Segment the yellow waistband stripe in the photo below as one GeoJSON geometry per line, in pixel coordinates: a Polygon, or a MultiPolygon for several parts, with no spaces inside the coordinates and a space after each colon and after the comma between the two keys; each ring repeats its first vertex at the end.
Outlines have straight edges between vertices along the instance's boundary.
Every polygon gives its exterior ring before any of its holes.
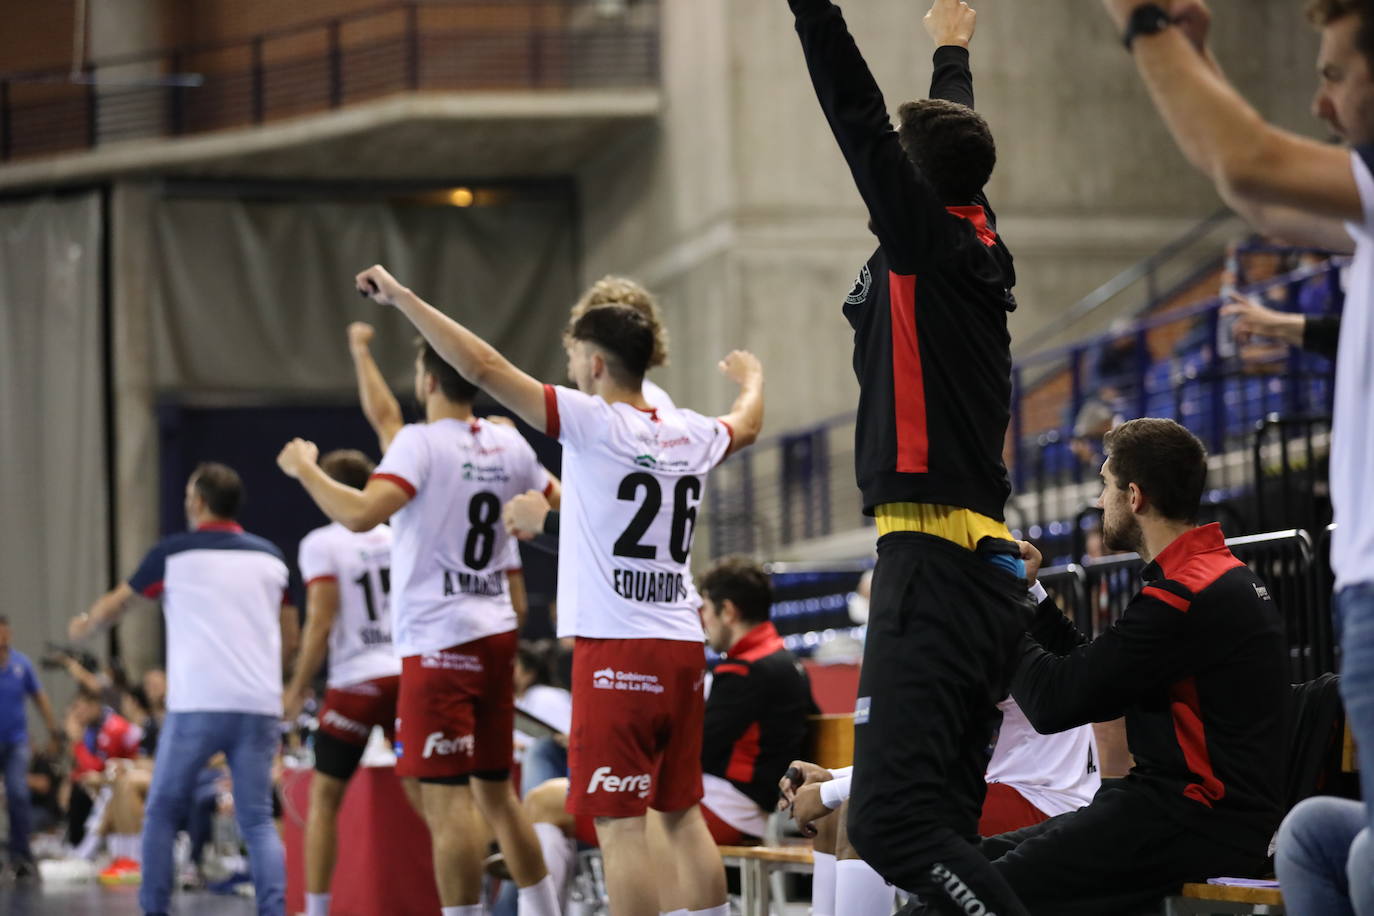
{"type": "Polygon", "coordinates": [[[933,504],[898,502],[879,505],[875,509],[875,518],[880,536],[895,532],[918,532],[936,536],[973,551],[983,537],[1011,540],[1011,533],[1004,523],[965,508],[933,504]]]}

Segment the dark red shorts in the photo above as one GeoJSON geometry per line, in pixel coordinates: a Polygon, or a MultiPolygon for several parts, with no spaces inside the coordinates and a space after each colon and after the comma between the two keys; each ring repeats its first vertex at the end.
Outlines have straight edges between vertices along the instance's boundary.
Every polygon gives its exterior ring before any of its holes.
{"type": "MultiPolygon", "coordinates": [[[[749,845],[757,842],[759,838],[747,835],[723,821],[706,806],[702,804],[701,812],[714,842],[719,846],[749,845]]],[[[599,847],[599,840],[595,827],[595,818],[587,815],[579,815],[574,818],[574,835],[578,842],[586,846],[599,847]]]]}
{"type": "Polygon", "coordinates": [[[701,759],[704,701],[705,656],[702,643],[657,639],[595,639],[578,637],[573,654],[573,713],[569,755],[569,792],[566,809],[572,814],[596,817],[629,817],[643,815],[649,807],[662,811],[680,811],[697,803],[703,796],[701,759]]]}
{"type": "Polygon", "coordinates": [[[512,766],[514,717],[513,662],[518,636],[514,630],[439,651],[403,658],[396,724],[397,776],[424,779],[447,779],[479,774],[502,774],[512,766]]]}
{"type": "Polygon", "coordinates": [[[365,746],[374,726],[381,726],[389,738],[393,736],[397,712],[397,702],[400,680],[399,676],[390,676],[339,688],[330,688],[326,691],[319,717],[319,730],[346,744],[365,746]]]}
{"type": "Polygon", "coordinates": [[[994,836],[1036,825],[1050,819],[1011,786],[1001,783],[990,783],[987,787],[987,792],[981,814],[979,829],[980,836],[994,836]]]}

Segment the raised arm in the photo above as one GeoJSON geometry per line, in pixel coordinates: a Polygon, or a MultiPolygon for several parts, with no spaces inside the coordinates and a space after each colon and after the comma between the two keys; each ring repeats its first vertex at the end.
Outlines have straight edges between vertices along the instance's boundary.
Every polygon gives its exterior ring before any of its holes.
{"type": "MultiPolygon", "coordinates": [[[[1156,34],[1139,36],[1132,45],[1136,65],[1157,108],[1179,147],[1192,164],[1211,178],[1221,195],[1235,206],[1235,201],[1292,207],[1309,213],[1342,220],[1359,220],[1363,213],[1348,150],[1310,140],[1267,124],[1198,49],[1196,36],[1181,28],[1166,28],[1156,34]]],[[[1122,32],[1135,9],[1146,4],[1144,0],[1103,0],[1122,32]]]]}
{"type": "Polygon", "coordinates": [[[975,107],[968,49],[976,27],[976,12],[961,0],[937,0],[924,18],[924,25],[936,47],[933,61],[932,80],[929,97],[955,102],[971,108],[975,107]]]}
{"type": "Polygon", "coordinates": [[[405,315],[442,357],[465,378],[485,391],[536,429],[548,429],[544,385],[514,365],[494,348],[468,329],[428,304],[398,282],[382,266],[375,266],[357,275],[355,282],[359,291],[381,304],[395,306],[405,315]]]}
{"type": "Polygon", "coordinates": [[[829,0],[789,0],[811,78],[819,101],[871,217],[872,224],[893,268],[903,272],[915,271],[914,254],[931,248],[950,218],[936,192],[907,156],[891,123],[883,95],[848,30],[840,10],[829,0]]]}
{"type": "Polygon", "coordinates": [[[732,430],[732,440],[727,456],[755,443],[762,428],[764,409],[763,372],[760,361],[750,352],[737,350],[730,353],[719,364],[720,370],[740,387],[740,391],[729,413],[721,418],[732,430]]]}
{"type": "Polygon", "coordinates": [[[352,531],[367,531],[386,521],[409,501],[410,495],[398,484],[391,480],[373,477],[361,491],[330,478],[317,463],[318,449],[313,443],[300,439],[295,439],[285,445],[277,459],[278,466],[289,476],[298,479],[316,504],[325,515],[352,531]]]}
{"type": "Polygon", "coordinates": [[[382,453],[386,451],[396,434],[404,424],[400,404],[387,383],[370,352],[370,344],[375,332],[372,326],[363,322],[353,322],[347,329],[350,354],[353,362],[361,406],[366,419],[377,435],[382,453]]]}
{"type": "Polygon", "coordinates": [[[292,721],[298,716],[304,701],[305,692],[319,671],[325,660],[329,637],[340,606],[339,584],[335,578],[320,578],[307,585],[307,615],[300,653],[283,699],[285,721],[292,721]]]}

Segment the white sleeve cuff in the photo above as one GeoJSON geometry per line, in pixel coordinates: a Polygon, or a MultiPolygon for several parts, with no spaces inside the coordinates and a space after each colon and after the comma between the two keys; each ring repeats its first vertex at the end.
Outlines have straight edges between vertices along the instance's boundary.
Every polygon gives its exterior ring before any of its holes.
{"type": "Polygon", "coordinates": [[[1031,585],[1029,592],[1037,605],[1048,598],[1048,593],[1042,584],[1037,581],[1031,585]]]}
{"type": "Polygon", "coordinates": [[[820,784],[820,797],[823,804],[828,808],[832,810],[836,809],[849,797],[851,780],[849,774],[820,784]]]}
{"type": "Polygon", "coordinates": [[[833,779],[840,779],[849,777],[852,773],[853,767],[849,766],[830,770],[829,771],[833,779]]]}

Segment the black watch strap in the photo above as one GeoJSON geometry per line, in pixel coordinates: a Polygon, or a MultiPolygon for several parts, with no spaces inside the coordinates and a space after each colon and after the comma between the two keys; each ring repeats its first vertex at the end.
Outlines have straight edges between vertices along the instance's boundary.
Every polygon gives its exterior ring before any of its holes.
{"type": "Polygon", "coordinates": [[[1171,25],[1172,21],[1167,11],[1156,3],[1148,3],[1135,8],[1130,17],[1122,41],[1125,48],[1131,50],[1135,39],[1140,36],[1157,34],[1171,25]]]}

